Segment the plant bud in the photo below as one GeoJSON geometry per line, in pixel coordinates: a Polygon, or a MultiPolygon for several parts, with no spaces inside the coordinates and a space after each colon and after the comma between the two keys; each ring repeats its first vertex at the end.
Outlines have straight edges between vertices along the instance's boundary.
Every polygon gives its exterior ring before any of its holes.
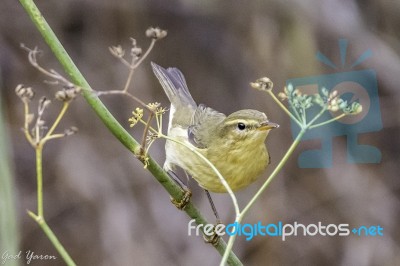
{"type": "Polygon", "coordinates": [[[22,84],[19,84],[15,89],[15,91],[18,97],[20,97],[22,101],[26,102],[31,100],[34,96],[35,94],[31,87],[26,87],[22,84]]]}
{"type": "Polygon", "coordinates": [[[351,114],[355,115],[361,113],[363,109],[361,104],[360,104],[356,102],[355,101],[352,105],[352,112],[351,114]]]}
{"type": "Polygon", "coordinates": [[[146,34],[147,37],[158,40],[163,38],[167,36],[167,31],[161,29],[157,27],[155,28],[151,27],[147,29],[145,34],[146,34]]]}
{"type": "Polygon", "coordinates": [[[64,88],[63,90],[59,91],[56,92],[55,97],[57,100],[65,102],[73,100],[78,94],[81,90],[81,88],[72,86],[73,87],[64,88]]]}
{"type": "Polygon", "coordinates": [[[134,56],[140,57],[142,54],[142,49],[139,47],[133,47],[131,50],[131,55],[134,56]]]}
{"type": "Polygon", "coordinates": [[[119,45],[117,46],[115,46],[109,47],[109,50],[111,54],[118,58],[122,58],[125,54],[125,50],[119,45]]]}
{"type": "Polygon", "coordinates": [[[273,88],[273,84],[271,80],[270,79],[266,77],[261,77],[263,78],[258,79],[254,82],[251,82],[250,84],[252,88],[263,91],[271,90],[273,88]]]}
{"type": "Polygon", "coordinates": [[[64,131],[65,136],[69,136],[77,133],[78,129],[79,128],[73,127],[69,128],[64,131]]]}

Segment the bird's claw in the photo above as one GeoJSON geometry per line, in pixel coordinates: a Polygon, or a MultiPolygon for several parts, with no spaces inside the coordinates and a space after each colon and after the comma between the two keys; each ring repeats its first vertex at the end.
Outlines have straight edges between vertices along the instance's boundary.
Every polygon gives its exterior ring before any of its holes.
{"type": "Polygon", "coordinates": [[[184,194],[181,200],[180,201],[176,200],[175,199],[171,197],[171,201],[179,210],[183,210],[187,205],[190,201],[191,197],[192,194],[190,190],[185,190],[184,194]]]}
{"type": "Polygon", "coordinates": [[[206,243],[209,243],[213,245],[213,246],[217,246],[219,243],[219,241],[221,237],[214,231],[214,233],[210,236],[203,235],[203,238],[206,243]]]}

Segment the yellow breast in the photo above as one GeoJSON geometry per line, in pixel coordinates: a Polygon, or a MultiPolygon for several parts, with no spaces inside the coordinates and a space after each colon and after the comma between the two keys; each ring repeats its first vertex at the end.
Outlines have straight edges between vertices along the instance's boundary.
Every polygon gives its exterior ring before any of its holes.
{"type": "MultiPolygon", "coordinates": [[[[266,136],[262,136],[257,139],[252,139],[236,142],[233,140],[226,140],[224,145],[218,145],[204,149],[198,149],[192,146],[209,160],[218,170],[228,183],[234,192],[249,185],[256,180],[259,175],[265,170],[269,163],[269,156],[264,141],[266,136]]],[[[186,171],[198,182],[200,186],[212,192],[223,193],[227,192],[215,172],[201,158],[185,147],[181,145],[168,141],[166,147],[167,158],[166,163],[179,166],[186,171]]],[[[180,136],[179,139],[190,145],[191,145],[184,136],[180,136]]]]}

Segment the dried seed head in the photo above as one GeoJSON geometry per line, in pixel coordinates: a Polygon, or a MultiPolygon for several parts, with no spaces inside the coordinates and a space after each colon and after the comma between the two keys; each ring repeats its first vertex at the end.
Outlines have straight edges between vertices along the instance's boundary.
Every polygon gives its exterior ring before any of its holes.
{"type": "Polygon", "coordinates": [[[254,82],[252,82],[250,83],[251,87],[258,90],[265,91],[272,90],[273,86],[273,82],[268,78],[267,77],[263,77],[259,79],[258,79],[254,82]]]}
{"type": "Polygon", "coordinates": [[[160,103],[156,102],[152,103],[147,104],[147,106],[151,111],[156,112],[158,107],[160,106],[160,103]]]}
{"type": "Polygon", "coordinates": [[[26,87],[22,84],[19,84],[15,89],[15,91],[18,97],[20,97],[23,102],[28,102],[33,98],[35,94],[31,87],[26,87]]]}
{"type": "Polygon", "coordinates": [[[132,43],[132,46],[135,47],[137,46],[137,42],[136,39],[135,39],[131,37],[130,39],[132,43]]]}
{"type": "Polygon", "coordinates": [[[41,119],[38,119],[37,122],[37,126],[42,127],[45,125],[45,121],[41,119]]]}
{"type": "Polygon", "coordinates": [[[302,92],[300,90],[296,89],[294,91],[294,95],[297,96],[302,96],[302,92]]]}
{"type": "Polygon", "coordinates": [[[279,96],[282,101],[287,99],[288,98],[286,94],[284,92],[280,92],[279,94],[278,92],[278,98],[279,96]]]}
{"type": "Polygon", "coordinates": [[[163,30],[157,27],[155,28],[151,27],[146,30],[146,36],[150,38],[158,40],[163,38],[167,36],[167,31],[165,30],[163,30]]]}
{"type": "Polygon", "coordinates": [[[109,47],[109,52],[110,50],[111,54],[118,58],[122,58],[125,54],[125,50],[119,45],[117,46],[113,46],[109,47]]]}
{"type": "Polygon", "coordinates": [[[65,90],[60,90],[62,91],[57,91],[55,95],[55,98],[60,101],[67,101],[67,95],[65,90]]]}
{"type": "Polygon", "coordinates": [[[328,110],[331,110],[333,112],[337,112],[339,110],[339,106],[337,105],[329,105],[328,108],[328,110]]]}
{"type": "Polygon", "coordinates": [[[44,111],[48,106],[51,102],[51,101],[44,96],[40,98],[38,108],[38,118],[40,121],[40,117],[43,115],[44,111]]]}
{"type": "Polygon", "coordinates": [[[65,102],[73,100],[76,96],[80,93],[81,89],[80,87],[68,86],[70,87],[62,88],[64,89],[56,92],[55,97],[57,100],[65,102]]]}
{"type": "Polygon", "coordinates": [[[133,56],[140,57],[142,54],[142,49],[139,47],[133,47],[131,50],[131,55],[133,56]]]}
{"type": "Polygon", "coordinates": [[[361,113],[363,109],[361,104],[359,104],[355,106],[353,114],[357,114],[361,113]]]}
{"type": "Polygon", "coordinates": [[[39,110],[43,110],[52,102],[44,96],[39,100],[39,110]]]}
{"type": "Polygon", "coordinates": [[[350,106],[347,106],[345,112],[348,114],[352,115],[356,115],[362,112],[363,109],[361,104],[357,102],[353,102],[350,106]]]}
{"type": "Polygon", "coordinates": [[[69,128],[64,131],[64,135],[66,136],[70,136],[77,133],[78,132],[78,128],[76,127],[73,127],[69,128]]]}

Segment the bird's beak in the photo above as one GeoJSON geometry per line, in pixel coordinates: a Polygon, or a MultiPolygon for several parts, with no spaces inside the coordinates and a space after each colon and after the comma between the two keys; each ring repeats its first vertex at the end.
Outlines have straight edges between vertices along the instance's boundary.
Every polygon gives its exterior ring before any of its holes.
{"type": "Polygon", "coordinates": [[[264,131],[279,127],[279,125],[275,123],[267,121],[264,122],[263,121],[257,129],[258,130],[264,131]]]}

